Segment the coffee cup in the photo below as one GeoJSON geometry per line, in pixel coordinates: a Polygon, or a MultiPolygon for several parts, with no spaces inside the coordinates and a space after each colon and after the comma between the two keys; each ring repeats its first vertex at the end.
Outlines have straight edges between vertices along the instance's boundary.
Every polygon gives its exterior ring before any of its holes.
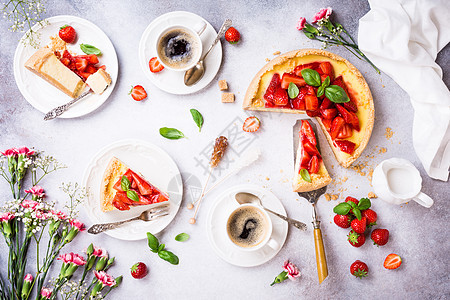
{"type": "Polygon", "coordinates": [[[172,25],[164,28],[160,33],[156,41],[156,47],[155,51],[158,61],[166,68],[175,71],[185,71],[193,67],[200,60],[202,53],[202,42],[200,36],[206,28],[206,23],[202,21],[191,28],[183,25],[172,25]]]}
{"type": "Polygon", "coordinates": [[[250,204],[242,204],[231,212],[227,220],[226,229],[229,240],[234,246],[243,251],[256,251],[267,245],[273,249],[277,249],[280,245],[270,236],[272,235],[273,225],[270,217],[266,211],[259,206],[250,204]]]}

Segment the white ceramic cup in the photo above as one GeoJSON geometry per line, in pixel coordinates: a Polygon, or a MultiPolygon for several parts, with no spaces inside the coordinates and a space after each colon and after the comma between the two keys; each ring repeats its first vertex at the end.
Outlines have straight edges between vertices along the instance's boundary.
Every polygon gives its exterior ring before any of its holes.
{"type": "Polygon", "coordinates": [[[159,62],[166,68],[175,71],[185,71],[195,66],[200,59],[203,51],[202,42],[200,35],[203,33],[206,28],[207,24],[201,21],[195,25],[191,28],[183,25],[171,25],[166,27],[161,31],[156,40],[155,50],[156,56],[159,62]],[[197,43],[197,47],[194,51],[194,56],[191,60],[190,64],[182,68],[174,68],[165,64],[163,58],[162,60],[159,54],[159,46],[161,38],[165,36],[166,33],[175,29],[181,29],[185,31],[195,39],[197,43]]]}
{"type": "Polygon", "coordinates": [[[235,247],[241,250],[246,251],[256,251],[262,248],[266,245],[275,250],[279,248],[279,244],[272,237],[273,226],[272,221],[268,213],[261,207],[257,205],[249,204],[241,204],[229,214],[226,225],[226,230],[228,238],[231,244],[235,247]],[[264,215],[267,223],[267,228],[263,240],[254,246],[248,247],[242,247],[233,242],[230,236],[228,228],[229,221],[231,216],[233,216],[236,211],[246,207],[252,207],[256,209],[264,215]]]}
{"type": "Polygon", "coordinates": [[[380,163],[374,170],[372,178],[372,183],[374,190],[378,197],[386,202],[399,205],[413,200],[423,206],[429,208],[434,204],[433,199],[421,192],[422,184],[422,179],[419,172],[413,164],[407,160],[400,158],[391,158],[380,163]]]}

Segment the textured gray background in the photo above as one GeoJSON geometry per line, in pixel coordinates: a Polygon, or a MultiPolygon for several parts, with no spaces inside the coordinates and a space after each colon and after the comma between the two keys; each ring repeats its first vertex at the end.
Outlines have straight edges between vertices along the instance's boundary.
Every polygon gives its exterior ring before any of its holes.
{"type": "MultiPolygon", "coordinates": [[[[35,147],[55,156],[70,167],[45,180],[43,185],[52,200],[63,201],[58,187],[62,181],[81,181],[86,164],[101,147],[123,138],[138,138],[153,142],[167,151],[174,159],[182,172],[192,173],[202,181],[205,175],[193,158],[236,118],[244,119],[249,114],[241,110],[242,99],[248,85],[255,74],[276,51],[286,52],[293,49],[322,46],[317,42],[308,40],[294,28],[299,16],[312,17],[321,7],[332,6],[334,18],[345,26],[353,37],[357,37],[358,21],[369,9],[367,1],[247,1],[188,1],[175,2],[153,1],[48,1],[46,17],[65,14],[83,17],[97,24],[110,38],[116,49],[119,61],[119,77],[116,87],[108,101],[95,112],[77,119],[44,122],[42,114],[25,101],[15,83],[12,68],[14,52],[21,34],[8,32],[9,23],[2,19],[0,23],[0,148],[25,145],[35,147]],[[157,16],[174,10],[184,10],[196,13],[208,20],[217,30],[225,18],[231,18],[242,35],[242,41],[234,46],[223,44],[224,55],[222,66],[215,80],[204,90],[189,96],[173,96],[160,91],[147,80],[141,70],[137,56],[140,37],[147,25],[157,16]],[[172,126],[183,130],[190,140],[170,141],[159,137],[158,127],[172,126]],[[217,86],[217,79],[226,79],[237,100],[235,104],[222,104],[217,86]],[[147,90],[150,98],[137,104],[127,94],[131,85],[142,84],[147,90]],[[187,110],[195,106],[205,117],[205,128],[199,135],[187,110]]],[[[377,248],[368,241],[362,248],[352,248],[346,240],[347,230],[337,228],[332,222],[332,209],[336,202],[320,199],[318,209],[322,222],[330,275],[319,287],[317,279],[312,231],[302,232],[291,229],[284,247],[276,257],[262,266],[248,269],[232,266],[217,257],[207,241],[205,221],[209,209],[220,191],[235,184],[247,182],[266,187],[281,199],[290,217],[310,222],[310,207],[292,193],[289,180],[292,175],[291,127],[297,116],[257,113],[263,124],[254,143],[264,150],[259,161],[227,182],[205,200],[196,227],[187,224],[192,213],[182,208],[177,217],[160,237],[180,258],[180,266],[173,266],[159,259],[149,251],[145,241],[124,242],[102,235],[95,237],[84,234],[66,250],[79,251],[91,242],[105,247],[117,258],[111,274],[124,274],[124,284],[112,294],[113,299],[133,298],[188,299],[230,298],[269,299],[291,298],[312,299],[339,299],[363,297],[369,299],[442,299],[450,297],[448,258],[450,252],[447,232],[449,183],[434,181],[425,175],[412,146],[411,133],[413,112],[407,95],[387,75],[377,75],[369,65],[360,61],[340,47],[329,49],[348,59],[361,70],[369,84],[375,99],[376,123],[369,145],[358,163],[368,162],[369,168],[390,157],[402,157],[410,160],[418,167],[423,177],[423,191],[435,199],[434,207],[427,209],[413,203],[401,206],[389,205],[378,199],[373,200],[373,207],[378,212],[380,227],[390,229],[391,239],[386,246],[377,248]],[[269,284],[280,271],[283,261],[289,258],[300,267],[302,278],[269,288],[269,284]],[[365,261],[370,269],[370,275],[360,281],[349,274],[349,266],[356,258],[365,261]],[[135,261],[144,261],[150,268],[149,276],[139,282],[130,277],[129,269],[135,261]],[[400,254],[405,261],[399,270],[387,271],[382,265],[384,259],[391,251],[400,254]],[[172,237],[181,232],[188,232],[192,238],[186,243],[175,243],[172,237]],[[395,134],[389,140],[384,136],[386,127],[391,127],[395,134]],[[380,153],[378,147],[387,147],[387,153],[380,153]]],[[[367,177],[337,165],[328,148],[322,146],[328,167],[335,179],[349,178],[343,185],[330,185],[329,193],[338,193],[345,189],[343,196],[363,197],[373,190],[367,177]]],[[[449,84],[449,52],[447,46],[437,58],[444,70],[444,80],[449,84]]],[[[0,203],[9,197],[7,184],[0,182],[0,203]]],[[[5,246],[3,241],[0,245],[0,266],[6,262],[5,246]]],[[[91,225],[82,210],[81,219],[91,225]]]]}

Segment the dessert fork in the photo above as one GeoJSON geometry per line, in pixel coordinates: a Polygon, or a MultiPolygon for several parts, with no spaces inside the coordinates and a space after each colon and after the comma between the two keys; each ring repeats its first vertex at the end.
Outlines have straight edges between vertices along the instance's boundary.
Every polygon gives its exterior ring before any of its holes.
{"type": "Polygon", "coordinates": [[[169,214],[169,208],[170,210],[169,204],[165,204],[167,205],[155,207],[147,210],[143,212],[138,216],[130,219],[116,222],[99,224],[95,224],[88,229],[88,233],[97,234],[109,230],[114,229],[126,223],[137,220],[148,221],[152,221],[169,214]]]}

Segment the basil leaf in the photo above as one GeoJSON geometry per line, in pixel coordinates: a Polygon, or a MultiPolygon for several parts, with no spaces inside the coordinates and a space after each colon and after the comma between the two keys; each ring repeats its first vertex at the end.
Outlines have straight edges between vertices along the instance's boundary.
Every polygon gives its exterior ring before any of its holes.
{"type": "Polygon", "coordinates": [[[131,184],[128,178],[124,175],[123,175],[121,179],[121,189],[124,191],[128,191],[130,187],[131,184]]]}
{"type": "Polygon", "coordinates": [[[179,234],[175,237],[175,239],[176,241],[181,242],[187,241],[190,237],[189,234],[185,233],[181,233],[179,234]]]}
{"type": "Polygon", "coordinates": [[[302,178],[302,179],[310,183],[311,183],[311,180],[310,175],[308,171],[309,170],[303,169],[300,170],[300,174],[302,178]]]}
{"type": "Polygon", "coordinates": [[[169,251],[163,250],[159,252],[158,253],[159,257],[164,260],[165,260],[174,265],[178,265],[179,261],[179,259],[176,255],[169,251]]]}
{"type": "Polygon", "coordinates": [[[299,90],[297,86],[292,82],[290,82],[288,88],[288,94],[291,99],[293,99],[297,97],[299,93],[299,90]]]}
{"type": "Polygon", "coordinates": [[[349,102],[350,100],[347,95],[344,89],[339,86],[335,85],[331,85],[325,88],[325,96],[331,101],[335,103],[340,103],[349,102]]]}
{"type": "Polygon", "coordinates": [[[154,235],[149,232],[147,232],[148,245],[151,250],[156,253],[158,249],[159,245],[159,241],[158,240],[154,235]]]}
{"type": "Polygon", "coordinates": [[[355,208],[351,211],[353,211],[353,213],[358,220],[361,220],[362,217],[361,212],[358,208],[355,208]]]}
{"type": "Polygon", "coordinates": [[[100,50],[94,46],[87,44],[82,44],[81,43],[80,48],[84,53],[89,55],[90,54],[100,55],[102,54],[100,50]]]}
{"type": "Polygon", "coordinates": [[[133,201],[137,202],[139,201],[139,197],[136,191],[132,190],[129,190],[125,193],[127,193],[127,197],[133,201]]]}
{"type": "Polygon", "coordinates": [[[323,80],[322,86],[325,88],[329,86],[330,84],[330,78],[328,75],[324,81],[323,80]]]}
{"type": "Polygon", "coordinates": [[[356,204],[354,202],[350,201],[347,201],[349,202],[345,202],[348,203],[352,208],[356,208],[356,204]]]}
{"type": "Polygon", "coordinates": [[[347,202],[343,202],[334,207],[333,212],[340,215],[344,215],[348,214],[351,208],[350,204],[348,204],[347,202]]]}
{"type": "Polygon", "coordinates": [[[164,250],[165,246],[165,244],[160,244],[158,248],[157,252],[159,252],[163,250],[164,250]]]}
{"type": "Polygon", "coordinates": [[[325,87],[322,85],[318,88],[317,93],[317,97],[321,97],[324,93],[325,87]]]}
{"type": "Polygon", "coordinates": [[[358,208],[361,210],[365,210],[370,208],[371,206],[371,201],[367,198],[363,198],[359,201],[358,206],[358,208]]]}
{"type": "Polygon", "coordinates": [[[202,126],[204,122],[204,120],[202,115],[198,110],[194,109],[190,109],[190,111],[195,123],[196,123],[199,129],[199,133],[201,130],[202,126]]]}
{"type": "Polygon", "coordinates": [[[185,137],[183,133],[180,131],[174,128],[163,127],[159,129],[161,136],[165,137],[165,138],[174,140],[183,138],[185,137]]]}
{"type": "Polygon", "coordinates": [[[300,71],[306,83],[312,86],[316,86],[317,87],[321,85],[321,79],[319,74],[317,71],[310,69],[304,69],[300,71]]]}

